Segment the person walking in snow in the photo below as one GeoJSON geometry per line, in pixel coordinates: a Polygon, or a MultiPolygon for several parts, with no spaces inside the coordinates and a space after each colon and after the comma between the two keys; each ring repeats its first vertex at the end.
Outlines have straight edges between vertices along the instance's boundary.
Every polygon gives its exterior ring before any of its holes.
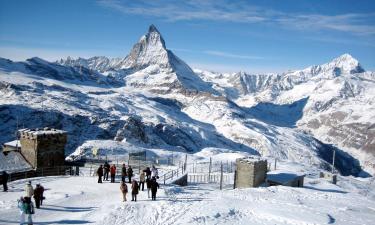
{"type": "Polygon", "coordinates": [[[127,172],[129,183],[133,183],[131,181],[131,179],[133,175],[133,170],[131,166],[129,165],[128,171],[127,172]]]}
{"type": "Polygon", "coordinates": [[[125,178],[127,175],[126,167],[124,163],[122,166],[121,173],[121,178],[122,182],[125,182],[125,178]]]}
{"type": "Polygon", "coordinates": [[[3,187],[3,191],[6,192],[8,191],[8,188],[7,183],[9,178],[9,174],[5,171],[3,171],[2,176],[3,187]]]}
{"type": "Polygon", "coordinates": [[[146,174],[146,177],[149,179],[151,179],[151,171],[149,167],[147,167],[143,172],[147,173],[146,174]]]}
{"type": "Polygon", "coordinates": [[[137,195],[139,192],[138,193],[139,189],[139,186],[137,181],[135,180],[132,181],[132,187],[131,185],[132,191],[132,201],[137,201],[137,195]]]}
{"type": "Polygon", "coordinates": [[[26,224],[25,223],[25,216],[26,208],[25,201],[23,197],[21,197],[18,201],[17,207],[19,208],[20,212],[20,225],[26,224]]]}
{"type": "Polygon", "coordinates": [[[125,182],[123,180],[122,182],[121,180],[120,189],[122,193],[124,203],[126,200],[127,202],[126,196],[128,192],[128,188],[125,182]]]}
{"type": "Polygon", "coordinates": [[[150,198],[151,184],[151,179],[150,178],[146,178],[146,185],[148,196],[148,198],[150,198]]]}
{"type": "Polygon", "coordinates": [[[104,179],[102,179],[108,181],[108,177],[110,169],[110,164],[109,166],[108,162],[105,162],[104,167],[104,179]]]}
{"type": "Polygon", "coordinates": [[[33,225],[32,217],[33,216],[31,215],[35,213],[34,208],[34,206],[31,200],[31,198],[24,198],[24,205],[25,213],[27,216],[27,221],[28,219],[27,224],[29,225],[33,225]]]}
{"type": "Polygon", "coordinates": [[[40,208],[41,202],[43,197],[44,187],[39,184],[37,184],[35,189],[34,192],[34,196],[35,204],[36,208],[40,208]]]}
{"type": "Polygon", "coordinates": [[[31,184],[31,181],[28,181],[25,187],[25,195],[24,199],[27,200],[28,198],[31,202],[31,197],[33,196],[34,192],[34,190],[31,184]]]}
{"type": "Polygon", "coordinates": [[[151,175],[152,178],[159,179],[158,173],[158,169],[153,165],[151,171],[152,174],[151,175]]]}
{"type": "Polygon", "coordinates": [[[155,178],[152,178],[151,181],[150,187],[151,185],[152,200],[156,200],[156,196],[157,190],[159,187],[159,185],[155,178]]]}
{"type": "Polygon", "coordinates": [[[140,183],[139,187],[143,192],[144,190],[145,178],[145,174],[143,171],[140,175],[140,183]]]}
{"type": "Polygon", "coordinates": [[[103,167],[104,166],[100,165],[97,171],[98,179],[98,183],[102,183],[103,171],[103,167]]]}
{"type": "Polygon", "coordinates": [[[115,183],[116,168],[117,167],[113,164],[110,168],[111,179],[111,183],[115,183]]]}

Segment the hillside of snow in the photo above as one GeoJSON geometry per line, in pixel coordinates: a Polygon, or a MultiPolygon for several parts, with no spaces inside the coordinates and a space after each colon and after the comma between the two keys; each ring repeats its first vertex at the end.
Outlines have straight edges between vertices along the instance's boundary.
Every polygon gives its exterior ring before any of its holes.
{"type": "MultiPolygon", "coordinates": [[[[233,190],[231,186],[225,186],[224,190],[219,190],[217,183],[205,184],[191,184],[185,187],[180,187],[172,185],[162,185],[158,191],[156,201],[151,201],[147,196],[147,191],[140,191],[137,202],[131,202],[129,193],[127,202],[122,202],[117,176],[117,183],[110,183],[106,181],[102,184],[97,184],[97,177],[83,176],[39,177],[30,179],[33,185],[40,183],[45,187],[44,197],[46,197],[41,208],[37,209],[33,217],[34,224],[98,224],[102,225],[141,224],[240,224],[272,225],[313,224],[371,225],[375,219],[375,185],[373,177],[369,178],[339,177],[337,185],[332,184],[325,180],[317,178],[317,174],[302,166],[281,162],[279,168],[303,172],[307,174],[304,188],[296,188],[280,186],[240,189],[233,190]]],[[[10,193],[0,192],[0,225],[18,224],[19,212],[17,205],[17,200],[24,192],[24,186],[28,180],[17,180],[9,183],[10,193]]]]}
{"type": "Polygon", "coordinates": [[[373,174],[374,138],[374,73],[365,72],[357,60],[346,54],[324,65],[310,67],[305,70],[276,74],[253,75],[244,73],[226,74],[202,71],[194,71],[167,48],[160,32],[152,25],[146,34],[140,38],[126,57],[111,59],[104,57],[80,58],[76,59],[68,58],[53,62],[48,62],[39,58],[33,58],[23,62],[15,62],[5,59],[0,59],[0,115],[1,143],[14,139],[15,130],[22,127],[35,128],[48,126],[68,131],[68,144],[66,148],[66,155],[72,154],[76,157],[85,155],[91,150],[86,143],[94,143],[102,148],[110,141],[120,142],[140,148],[152,150],[163,149],[169,151],[196,153],[208,148],[224,149],[305,163],[316,168],[329,169],[333,152],[336,151],[336,168],[344,175],[366,176],[366,171],[373,174]]]}

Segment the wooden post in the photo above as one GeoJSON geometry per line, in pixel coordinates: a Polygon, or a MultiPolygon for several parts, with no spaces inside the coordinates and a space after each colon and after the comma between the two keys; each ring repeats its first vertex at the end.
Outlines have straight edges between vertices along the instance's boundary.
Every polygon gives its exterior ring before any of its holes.
{"type": "Polygon", "coordinates": [[[335,163],[335,154],[336,150],[334,148],[333,153],[332,166],[332,174],[334,174],[334,170],[336,169],[334,169],[335,163]]]}
{"type": "Polygon", "coordinates": [[[185,154],[185,159],[184,168],[184,172],[186,172],[187,166],[187,154],[185,154]]]}
{"type": "Polygon", "coordinates": [[[220,176],[220,190],[222,190],[223,176],[223,165],[221,162],[221,169],[220,173],[221,171],[220,176]]]}
{"type": "Polygon", "coordinates": [[[164,173],[164,186],[166,182],[166,175],[164,173]]]}
{"type": "Polygon", "coordinates": [[[274,169],[275,170],[276,170],[277,162],[277,158],[275,158],[274,169]]]}
{"type": "Polygon", "coordinates": [[[212,159],[210,156],[209,169],[209,177],[208,175],[209,179],[208,183],[210,183],[210,179],[212,166],[212,159]]]}
{"type": "Polygon", "coordinates": [[[138,159],[139,173],[139,175],[141,170],[140,159],[138,159]]]}

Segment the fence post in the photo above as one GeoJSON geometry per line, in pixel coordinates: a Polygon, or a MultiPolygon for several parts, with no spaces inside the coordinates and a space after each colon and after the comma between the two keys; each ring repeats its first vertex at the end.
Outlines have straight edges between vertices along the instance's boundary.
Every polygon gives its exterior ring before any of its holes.
{"type": "Polygon", "coordinates": [[[140,158],[138,161],[139,171],[139,175],[140,173],[141,169],[140,166],[141,168],[140,162],[140,158]]]}
{"type": "Polygon", "coordinates": [[[277,160],[277,158],[275,158],[274,169],[275,170],[276,170],[277,160]]]}
{"type": "Polygon", "coordinates": [[[166,175],[164,173],[164,186],[166,182],[166,175]]]}
{"type": "Polygon", "coordinates": [[[187,154],[185,154],[185,159],[184,168],[184,172],[186,172],[187,166],[187,154]]]}
{"type": "Polygon", "coordinates": [[[221,162],[221,168],[220,181],[220,190],[222,190],[223,176],[223,165],[221,162]]]}
{"type": "Polygon", "coordinates": [[[212,159],[210,156],[209,169],[209,174],[208,179],[209,177],[208,183],[210,183],[210,178],[212,166],[212,159]]]}

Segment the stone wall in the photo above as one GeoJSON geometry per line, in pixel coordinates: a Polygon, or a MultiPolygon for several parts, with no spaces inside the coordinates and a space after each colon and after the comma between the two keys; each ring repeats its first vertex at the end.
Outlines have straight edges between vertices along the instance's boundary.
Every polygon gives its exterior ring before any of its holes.
{"type": "Polygon", "coordinates": [[[259,187],[261,184],[265,182],[267,170],[267,160],[265,160],[258,158],[242,158],[236,160],[236,164],[235,187],[237,188],[259,187]]]}
{"type": "Polygon", "coordinates": [[[37,168],[63,166],[65,159],[65,145],[67,142],[67,132],[46,128],[42,130],[30,130],[26,129],[20,131],[21,151],[22,154],[29,163],[35,168],[37,168]]]}
{"type": "Polygon", "coordinates": [[[36,159],[36,138],[29,137],[27,138],[23,136],[22,135],[20,140],[21,144],[21,153],[28,163],[34,168],[36,168],[37,163],[36,165],[37,160],[36,159]]]}

